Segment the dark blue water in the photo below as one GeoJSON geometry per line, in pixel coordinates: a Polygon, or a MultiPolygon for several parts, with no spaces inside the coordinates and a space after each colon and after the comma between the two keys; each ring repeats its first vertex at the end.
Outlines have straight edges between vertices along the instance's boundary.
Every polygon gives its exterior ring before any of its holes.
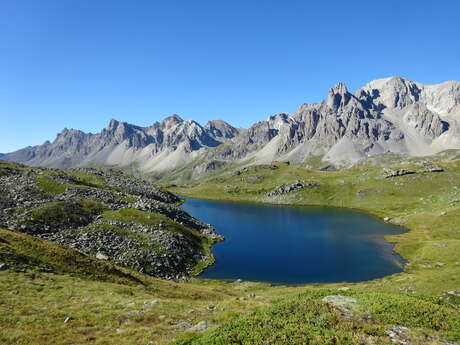
{"type": "Polygon", "coordinates": [[[223,279],[238,279],[287,284],[294,284],[318,282],[354,282],[372,279],[402,271],[401,259],[392,252],[393,246],[384,240],[383,236],[403,233],[403,228],[383,223],[371,216],[358,212],[341,209],[314,207],[300,207],[207,201],[196,199],[187,199],[182,208],[195,217],[214,226],[219,234],[225,235],[226,241],[214,245],[213,250],[216,261],[214,265],[208,268],[200,276],[204,278],[223,279]]]}

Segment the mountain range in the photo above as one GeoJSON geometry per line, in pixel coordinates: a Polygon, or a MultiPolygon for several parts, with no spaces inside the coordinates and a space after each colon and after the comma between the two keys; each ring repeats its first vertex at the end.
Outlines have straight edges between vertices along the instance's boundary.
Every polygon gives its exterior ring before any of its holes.
{"type": "Polygon", "coordinates": [[[310,159],[320,159],[323,165],[350,166],[367,157],[387,153],[395,153],[410,156],[421,156],[434,154],[444,150],[460,148],[460,82],[450,81],[434,85],[426,85],[399,77],[392,77],[373,81],[351,94],[344,83],[340,83],[328,91],[327,100],[318,103],[303,104],[292,114],[282,113],[271,116],[266,120],[258,122],[246,129],[236,128],[221,120],[210,121],[204,126],[192,120],[183,120],[177,115],[170,116],[146,128],[113,120],[100,133],[92,134],[73,129],[65,129],[51,142],[0,155],[0,159],[13,161],[33,166],[61,168],[95,166],[131,167],[143,173],[151,173],[161,176],[188,166],[191,178],[232,163],[246,165],[285,161],[306,167],[310,159]]]}

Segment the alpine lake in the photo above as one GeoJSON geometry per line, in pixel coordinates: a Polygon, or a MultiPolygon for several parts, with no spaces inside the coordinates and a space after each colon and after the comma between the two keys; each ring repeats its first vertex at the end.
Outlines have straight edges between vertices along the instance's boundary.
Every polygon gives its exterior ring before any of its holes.
{"type": "Polygon", "coordinates": [[[374,217],[364,213],[346,209],[319,207],[274,205],[224,202],[187,198],[182,207],[188,213],[206,223],[212,224],[225,240],[214,245],[212,250],[215,258],[215,263],[203,271],[200,277],[204,278],[228,280],[243,279],[241,280],[268,282],[275,284],[294,284],[366,281],[402,271],[403,260],[393,252],[393,245],[384,239],[384,235],[393,235],[405,232],[403,228],[385,223],[374,217]]]}

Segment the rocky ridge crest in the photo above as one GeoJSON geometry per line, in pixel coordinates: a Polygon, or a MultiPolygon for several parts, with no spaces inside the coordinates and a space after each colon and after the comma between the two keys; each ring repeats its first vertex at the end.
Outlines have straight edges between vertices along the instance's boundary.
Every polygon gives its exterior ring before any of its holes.
{"type": "Polygon", "coordinates": [[[283,113],[270,116],[267,120],[258,122],[247,129],[238,129],[221,120],[210,121],[204,127],[192,120],[184,120],[177,115],[173,115],[148,127],[141,127],[113,120],[100,133],[94,134],[66,129],[58,135],[55,141],[3,155],[3,159],[24,163],[29,165],[60,168],[94,166],[132,166],[142,172],[150,172],[160,176],[188,167],[192,169],[192,176],[196,177],[208,171],[230,164],[262,164],[278,160],[306,166],[310,157],[320,157],[324,163],[339,166],[349,166],[367,157],[389,153],[416,156],[430,155],[444,150],[460,148],[460,82],[450,81],[435,85],[425,85],[398,77],[373,80],[352,94],[343,82],[328,91],[328,98],[322,102],[302,105],[292,114],[283,113]]]}

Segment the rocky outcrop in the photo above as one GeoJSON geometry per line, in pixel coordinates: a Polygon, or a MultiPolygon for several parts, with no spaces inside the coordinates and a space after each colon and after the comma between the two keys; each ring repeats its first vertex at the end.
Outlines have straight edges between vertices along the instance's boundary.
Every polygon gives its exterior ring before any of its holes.
{"type": "Polygon", "coordinates": [[[386,169],[385,168],[383,177],[385,178],[389,178],[414,174],[416,173],[416,171],[407,169],[386,169]]]}
{"type": "Polygon", "coordinates": [[[320,187],[319,183],[313,181],[311,182],[306,182],[296,181],[290,184],[286,184],[282,185],[267,193],[268,198],[269,197],[274,197],[278,196],[297,192],[305,188],[320,187]]]}
{"type": "Polygon", "coordinates": [[[384,169],[383,178],[389,178],[401,176],[410,175],[418,173],[439,173],[444,171],[444,167],[425,161],[423,161],[417,164],[421,167],[415,170],[411,169],[403,169],[405,168],[400,169],[386,168],[384,169]]]}
{"type": "Polygon", "coordinates": [[[427,165],[423,165],[421,169],[417,171],[422,172],[430,172],[428,173],[435,172],[443,172],[444,170],[444,168],[438,165],[437,165],[425,164],[427,165]]]}
{"type": "Polygon", "coordinates": [[[191,274],[198,263],[212,261],[203,243],[211,244],[222,239],[211,226],[194,218],[177,206],[181,199],[143,179],[134,177],[113,169],[77,169],[66,171],[43,169],[32,169],[18,165],[3,163],[0,166],[0,227],[22,232],[94,255],[100,259],[107,260],[130,267],[144,273],[168,279],[182,279],[191,274]]]}

